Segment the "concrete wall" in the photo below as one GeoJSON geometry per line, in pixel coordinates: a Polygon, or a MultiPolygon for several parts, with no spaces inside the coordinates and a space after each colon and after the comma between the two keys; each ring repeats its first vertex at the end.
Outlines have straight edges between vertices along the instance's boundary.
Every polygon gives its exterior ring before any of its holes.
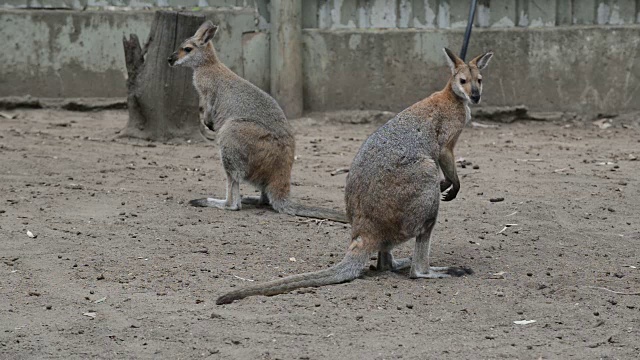
{"type": "MultiPolygon", "coordinates": [[[[449,29],[464,28],[467,23],[470,1],[458,0],[304,0],[305,14],[303,23],[305,28],[340,29],[369,28],[434,28],[449,29]]],[[[616,25],[637,23],[639,10],[636,0],[479,0],[475,21],[478,27],[508,28],[515,27],[552,27],[558,25],[610,24],[616,25]]]]}
{"type": "MultiPolygon", "coordinates": [[[[524,104],[537,111],[614,112],[629,110],[640,110],[640,59],[638,51],[640,46],[640,26],[618,27],[574,27],[526,29],[480,29],[474,32],[469,51],[471,57],[489,49],[495,50],[495,56],[484,74],[483,105],[505,105],[524,104]]],[[[426,30],[307,30],[303,31],[304,97],[306,108],[316,110],[360,108],[398,111],[444,86],[449,75],[441,47],[461,48],[462,31],[426,30]]]]}
{"type": "MultiPolygon", "coordinates": [[[[146,39],[153,14],[146,8],[175,7],[201,11],[222,27],[214,42],[223,61],[237,73],[266,90],[270,90],[270,0],[0,0],[0,41],[5,50],[0,53],[0,97],[27,95],[39,97],[124,97],[126,72],[121,41],[123,34],[137,33],[141,40],[146,39]],[[71,10],[46,10],[42,8],[71,10]]],[[[527,105],[534,110],[597,112],[640,110],[640,102],[632,101],[640,86],[640,66],[637,59],[640,34],[640,0],[480,0],[469,55],[488,49],[496,50],[496,55],[486,73],[484,105],[527,105]]],[[[307,110],[325,110],[367,108],[398,110],[442,87],[447,75],[441,48],[446,46],[459,51],[468,12],[468,0],[304,0],[302,10],[303,37],[304,104],[307,110]]]]}
{"type": "Polygon", "coordinates": [[[67,9],[82,10],[94,8],[133,8],[137,9],[150,8],[160,8],[167,7],[189,9],[196,7],[201,8],[236,7],[255,7],[257,3],[266,4],[267,0],[0,0],[0,7],[26,9],[67,9]]]}
{"type": "MultiPolygon", "coordinates": [[[[0,12],[1,42],[6,50],[0,52],[0,63],[5,64],[0,71],[0,97],[29,95],[37,97],[126,97],[125,81],[126,77],[122,39],[123,34],[137,33],[141,41],[146,41],[153,16],[153,11],[86,11],[6,10],[0,12]]],[[[221,58],[232,70],[265,89],[269,88],[268,38],[266,34],[252,36],[256,31],[255,11],[249,9],[220,9],[203,12],[208,18],[221,25],[216,37],[215,44],[221,58]]]]}

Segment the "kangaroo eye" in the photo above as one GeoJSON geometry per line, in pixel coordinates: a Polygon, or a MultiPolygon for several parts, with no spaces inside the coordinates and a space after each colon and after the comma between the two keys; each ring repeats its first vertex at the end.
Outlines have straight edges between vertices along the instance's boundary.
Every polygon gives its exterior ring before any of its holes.
{"type": "Polygon", "coordinates": [[[466,84],[467,81],[464,79],[460,79],[460,84],[466,84]]]}
{"type": "Polygon", "coordinates": [[[192,48],[190,47],[186,47],[185,46],[184,51],[187,53],[191,52],[192,48]]]}

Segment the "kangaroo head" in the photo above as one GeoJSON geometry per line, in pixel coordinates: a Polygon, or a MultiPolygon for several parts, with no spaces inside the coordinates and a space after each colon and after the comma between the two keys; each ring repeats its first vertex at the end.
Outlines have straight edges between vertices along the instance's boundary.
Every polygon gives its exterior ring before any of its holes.
{"type": "Polygon", "coordinates": [[[210,41],[216,33],[218,27],[210,21],[205,21],[200,27],[193,36],[187,39],[180,45],[179,49],[168,58],[168,62],[170,66],[180,66],[197,67],[203,65],[206,61],[208,57],[216,53],[210,41]]]}
{"type": "Polygon", "coordinates": [[[482,76],[479,71],[484,69],[488,64],[493,55],[492,51],[487,52],[474,58],[470,61],[466,63],[448,49],[444,47],[446,58],[452,72],[451,83],[451,87],[456,95],[466,101],[477,105],[480,101],[482,90],[482,76]]]}

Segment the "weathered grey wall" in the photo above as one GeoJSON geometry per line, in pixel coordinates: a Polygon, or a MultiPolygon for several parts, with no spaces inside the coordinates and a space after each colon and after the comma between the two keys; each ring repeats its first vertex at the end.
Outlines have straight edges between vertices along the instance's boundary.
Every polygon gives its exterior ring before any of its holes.
{"type": "MultiPolygon", "coordinates": [[[[270,90],[270,45],[269,36],[271,12],[270,0],[0,0],[0,44],[4,45],[0,55],[0,97],[26,95],[41,97],[125,97],[125,72],[121,35],[133,32],[146,39],[152,16],[151,8],[179,8],[202,11],[223,27],[214,41],[223,61],[235,71],[263,89],[270,90]]],[[[640,36],[640,0],[480,0],[469,55],[491,48],[497,52],[487,72],[484,105],[524,104],[535,110],[559,110],[589,112],[640,110],[640,102],[634,100],[640,86],[640,70],[637,53],[640,36]]],[[[442,87],[447,75],[441,49],[444,45],[459,50],[468,11],[469,1],[455,0],[302,0],[304,103],[307,110],[325,110],[367,108],[398,110],[442,87]]]]}
{"type": "MultiPolygon", "coordinates": [[[[5,10],[0,12],[1,42],[5,50],[0,52],[0,63],[5,64],[0,70],[0,97],[30,95],[38,97],[126,97],[125,81],[126,75],[122,43],[122,35],[132,33],[137,34],[141,41],[146,41],[153,16],[153,11],[89,11],[5,10]]],[[[244,66],[249,66],[246,76],[253,82],[265,89],[269,88],[268,78],[262,74],[269,72],[268,53],[268,39],[264,36],[250,36],[256,29],[255,11],[249,9],[238,8],[212,10],[203,12],[208,18],[221,25],[214,42],[222,60],[241,76],[245,76],[244,66]]]]}
{"type": "MultiPolygon", "coordinates": [[[[336,29],[355,28],[437,28],[446,29],[464,28],[467,21],[470,1],[464,0],[304,0],[304,28],[336,29]]],[[[494,27],[498,28],[521,27],[546,27],[560,25],[584,24],[615,25],[638,23],[639,8],[636,0],[479,0],[476,21],[477,27],[494,27]]]]}
{"type": "MultiPolygon", "coordinates": [[[[474,32],[468,55],[473,56],[490,49],[495,50],[495,56],[485,72],[483,103],[487,105],[505,105],[524,104],[537,111],[565,110],[578,112],[640,110],[640,58],[638,54],[640,42],[640,26],[618,27],[578,27],[526,29],[482,29],[474,32]]],[[[397,111],[443,87],[449,74],[444,61],[442,47],[461,48],[462,31],[442,30],[307,30],[303,31],[304,97],[306,108],[316,110],[367,108],[397,111]]]]}

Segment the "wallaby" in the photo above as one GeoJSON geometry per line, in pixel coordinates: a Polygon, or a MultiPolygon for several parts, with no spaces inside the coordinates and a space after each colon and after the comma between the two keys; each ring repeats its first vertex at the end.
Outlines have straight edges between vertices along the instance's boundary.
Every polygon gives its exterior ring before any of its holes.
{"type": "Polygon", "coordinates": [[[451,68],[451,77],[445,88],[402,111],[372,134],[362,145],[351,166],[345,192],[347,216],[351,223],[351,240],[343,260],[334,266],[320,271],[296,275],[230,292],[218,298],[216,304],[225,304],[253,295],[274,295],[305,287],[315,287],[349,281],[360,276],[372,253],[377,252],[377,271],[396,270],[410,267],[409,277],[414,278],[442,278],[472,273],[470,269],[453,267],[431,267],[429,263],[430,239],[437,217],[441,193],[449,188],[441,200],[449,201],[455,198],[460,188],[460,184],[456,171],[453,149],[463,128],[470,119],[469,103],[479,104],[482,90],[482,77],[479,71],[487,66],[494,53],[488,52],[476,57],[467,64],[445,47],[446,58],[451,68]],[[415,237],[416,241],[413,257],[405,259],[393,259],[391,248],[415,237]],[[446,178],[440,183],[440,169],[446,178]]]}
{"type": "Polygon", "coordinates": [[[194,69],[193,82],[204,104],[204,118],[207,126],[218,131],[218,140],[221,158],[227,179],[226,199],[222,200],[211,198],[197,199],[190,202],[192,206],[213,207],[229,210],[241,210],[242,204],[269,205],[278,212],[292,215],[346,222],[346,215],[341,212],[329,209],[301,205],[290,200],[290,178],[294,159],[295,141],[291,126],[288,122],[283,111],[272,97],[257,87],[234,73],[219,60],[211,41],[218,28],[210,21],[206,21],[196,32],[194,36],[185,40],[180,46],[168,59],[170,66],[187,66],[194,69]],[[246,181],[261,191],[261,196],[241,197],[239,190],[240,181],[246,181]]]}

